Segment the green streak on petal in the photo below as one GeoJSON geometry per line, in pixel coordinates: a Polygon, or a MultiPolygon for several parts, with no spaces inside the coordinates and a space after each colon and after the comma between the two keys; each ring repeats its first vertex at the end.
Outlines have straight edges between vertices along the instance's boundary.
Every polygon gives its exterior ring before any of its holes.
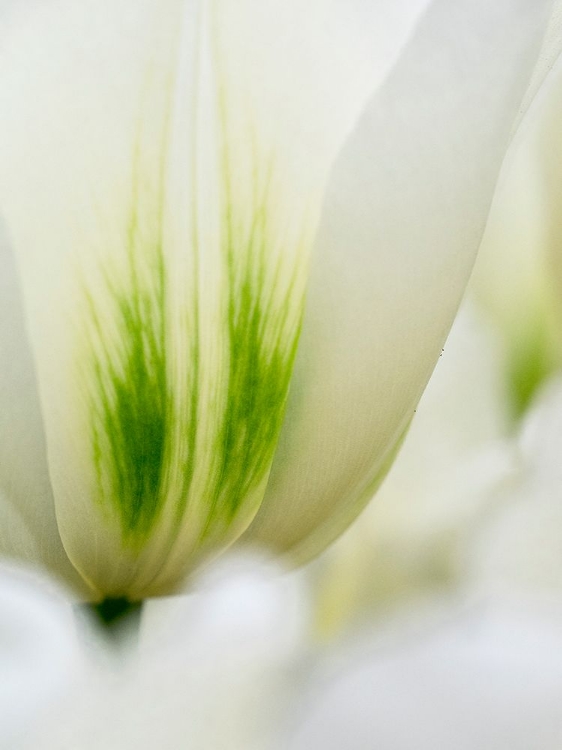
{"type": "Polygon", "coordinates": [[[268,213],[270,209],[269,176],[265,180],[254,206],[249,227],[245,229],[244,216],[238,223],[236,213],[232,207],[228,176],[226,169],[226,210],[224,220],[223,258],[227,271],[224,313],[229,363],[225,386],[226,393],[225,408],[217,435],[216,445],[217,467],[205,535],[215,526],[228,525],[237,514],[246,499],[267,477],[282,423],[301,326],[303,300],[294,301],[296,276],[302,272],[301,262],[296,262],[292,275],[284,276],[280,261],[272,268],[268,213]]]}
{"type": "Polygon", "coordinates": [[[92,446],[98,484],[98,500],[118,513],[124,542],[133,548],[141,543],[156,521],[162,509],[167,445],[173,413],[168,384],[168,367],[166,351],[167,305],[167,284],[162,235],[163,181],[161,175],[160,204],[152,219],[140,213],[140,152],[136,148],[130,216],[125,234],[126,248],[125,268],[113,269],[110,263],[101,271],[105,288],[100,297],[106,307],[102,310],[97,307],[95,296],[87,291],[91,348],[89,361],[92,446]]]}
{"type": "Polygon", "coordinates": [[[220,52],[215,48],[215,62],[218,82],[217,99],[220,127],[222,194],[222,261],[226,270],[224,291],[223,325],[227,335],[227,353],[228,367],[224,383],[225,405],[216,438],[214,477],[209,489],[208,517],[201,534],[201,541],[227,530],[239,513],[249,510],[251,515],[258,509],[253,493],[267,480],[282,424],[302,323],[305,296],[298,284],[299,277],[306,272],[307,249],[301,241],[299,248],[281,248],[283,243],[271,226],[271,217],[277,209],[274,192],[275,162],[260,146],[253,132],[246,132],[248,151],[245,162],[252,184],[252,199],[240,200],[237,187],[240,177],[236,168],[236,136],[231,132],[228,97],[228,72],[221,59],[220,52]]]}
{"type": "MultiPolygon", "coordinates": [[[[201,365],[201,335],[214,329],[202,316],[200,255],[208,252],[198,219],[198,134],[195,126],[192,133],[191,181],[195,198],[185,209],[190,215],[191,234],[183,251],[191,257],[190,277],[185,279],[185,300],[169,300],[172,255],[164,246],[165,171],[168,161],[167,136],[161,146],[161,174],[151,183],[139,140],[134,159],[130,216],[127,228],[125,262],[113,265],[110,253],[100,259],[102,288],[84,289],[88,305],[87,329],[90,349],[82,375],[86,386],[98,502],[108,513],[108,522],[118,519],[124,546],[137,552],[143,548],[167,509],[171,512],[166,545],[171,551],[194,504],[197,508],[200,545],[227,533],[235,520],[250,521],[262,497],[256,491],[265,485],[282,423],[299,338],[304,300],[302,277],[306,267],[307,249],[275,236],[270,222],[276,208],[273,184],[274,164],[257,149],[245,159],[236,161],[230,152],[226,114],[222,111],[224,131],[221,144],[222,206],[219,249],[220,319],[216,328],[217,346],[222,348],[214,369],[201,365]],[[201,420],[211,434],[211,456],[197,449],[201,420]],[[240,199],[235,188],[238,180],[247,178],[250,173],[253,197],[240,199]],[[202,372],[210,379],[212,396],[203,397],[202,372]],[[197,483],[197,498],[193,479],[203,465],[208,475],[197,483]],[[178,323],[185,339],[178,342],[178,323]],[[179,356],[183,366],[173,368],[179,356]],[[241,163],[242,176],[234,166],[241,163]]],[[[198,91],[195,85],[193,123],[197,122],[198,91]]]]}

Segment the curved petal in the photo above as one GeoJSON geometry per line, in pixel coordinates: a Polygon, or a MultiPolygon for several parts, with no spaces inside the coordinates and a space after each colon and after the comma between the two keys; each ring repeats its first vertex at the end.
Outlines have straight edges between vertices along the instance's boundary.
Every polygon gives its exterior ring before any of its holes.
{"type": "Polygon", "coordinates": [[[465,302],[455,320],[443,354],[422,397],[401,451],[376,498],[347,531],[326,552],[316,566],[318,621],[322,632],[330,635],[360,624],[365,619],[436,591],[450,590],[466,577],[466,566],[461,562],[473,538],[474,527],[496,510],[490,497],[516,463],[511,446],[504,440],[508,433],[508,401],[501,369],[503,362],[501,339],[470,303],[465,302]]]}
{"type": "Polygon", "coordinates": [[[235,538],[248,525],[261,501],[283,415],[301,321],[309,252],[329,167],[373,88],[386,73],[423,1],[393,3],[278,0],[84,0],[52,0],[20,9],[4,47],[0,88],[3,115],[0,127],[0,199],[19,258],[45,422],[50,470],[62,539],[71,561],[102,595],[139,597],[168,590],[200,555],[235,538]]]}
{"type": "Polygon", "coordinates": [[[485,0],[441,0],[435,2],[381,93],[376,96],[340,155],[331,179],[316,246],[309,299],[288,409],[264,501],[248,538],[290,552],[298,561],[312,556],[334,539],[361,510],[386,472],[439,355],[469,275],[482,233],[501,159],[540,44],[548,3],[534,0],[506,0],[490,3],[485,0]]]}
{"type": "Polygon", "coordinates": [[[84,586],[64,551],[56,523],[54,502],[48,474],[44,435],[34,368],[24,323],[20,286],[13,258],[4,235],[0,227],[0,355],[2,364],[0,368],[0,556],[24,561],[47,568],[75,589],[82,590],[84,586]]]}

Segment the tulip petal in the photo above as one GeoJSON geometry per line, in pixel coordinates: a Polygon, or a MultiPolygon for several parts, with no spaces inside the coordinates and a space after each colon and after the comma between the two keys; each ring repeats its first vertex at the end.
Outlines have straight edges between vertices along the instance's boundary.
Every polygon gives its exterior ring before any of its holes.
{"type": "Polygon", "coordinates": [[[76,589],[83,590],[83,583],[68,559],[61,541],[55,517],[55,507],[49,479],[42,420],[32,359],[24,323],[21,295],[14,262],[5,239],[0,232],[0,350],[2,361],[0,378],[0,556],[19,560],[45,567],[76,589]]]}
{"type": "Polygon", "coordinates": [[[288,408],[264,501],[247,539],[288,551],[298,560],[308,559],[335,538],[358,514],[384,476],[439,355],[471,269],[483,228],[500,164],[541,40],[549,3],[517,0],[440,0],[434,3],[380,94],[375,97],[335,165],[324,207],[310,284],[310,294],[288,408]]]}
{"type": "Polygon", "coordinates": [[[2,61],[0,147],[0,200],[20,262],[27,313],[36,361],[59,528],[69,557],[100,595],[139,597],[168,590],[200,555],[232,541],[249,524],[261,501],[282,420],[300,330],[309,256],[329,168],[374,86],[385,76],[423,1],[380,4],[389,26],[362,0],[351,6],[338,0],[313,0],[304,7],[298,0],[218,0],[211,2],[136,0],[52,0],[17,12],[2,61]]]}

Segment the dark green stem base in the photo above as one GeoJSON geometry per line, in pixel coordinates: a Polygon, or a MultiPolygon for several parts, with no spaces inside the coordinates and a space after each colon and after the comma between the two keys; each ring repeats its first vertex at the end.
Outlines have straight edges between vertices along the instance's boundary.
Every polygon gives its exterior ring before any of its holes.
{"type": "Polygon", "coordinates": [[[108,598],[97,604],[91,605],[92,612],[95,614],[101,624],[109,630],[125,622],[125,620],[130,621],[134,619],[139,619],[142,605],[142,602],[130,602],[127,598],[110,599],[108,598]]]}
{"type": "Polygon", "coordinates": [[[75,609],[77,619],[82,636],[88,640],[95,632],[105,634],[105,639],[108,644],[112,644],[117,648],[122,648],[124,644],[137,642],[140,630],[142,610],[142,602],[131,602],[124,598],[112,599],[108,598],[96,604],[87,604],[77,605],[75,609]]]}

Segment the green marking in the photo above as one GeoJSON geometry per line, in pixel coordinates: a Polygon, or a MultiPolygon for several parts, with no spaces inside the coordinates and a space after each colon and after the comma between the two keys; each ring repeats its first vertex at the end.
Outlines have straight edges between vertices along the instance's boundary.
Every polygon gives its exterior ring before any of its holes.
{"type": "Polygon", "coordinates": [[[302,299],[295,318],[294,284],[296,275],[302,270],[298,262],[284,289],[280,290],[282,271],[279,265],[272,272],[270,254],[271,237],[268,225],[270,169],[259,192],[261,196],[254,207],[250,228],[244,229],[244,221],[237,222],[230,189],[229,171],[226,167],[223,257],[227,272],[224,313],[228,352],[228,369],[226,373],[226,407],[221,419],[216,441],[216,476],[210,495],[209,517],[203,535],[208,535],[216,525],[219,531],[230,523],[242,507],[246,498],[265,479],[273,457],[283,418],[301,326],[302,299]]]}
{"type": "MultiPolygon", "coordinates": [[[[164,245],[165,168],[168,153],[164,137],[160,173],[153,202],[143,169],[140,140],[134,156],[132,200],[127,230],[124,266],[102,260],[102,290],[84,290],[88,305],[87,331],[90,348],[82,378],[87,385],[93,458],[97,476],[98,502],[119,519],[123,544],[137,553],[146,543],[167,505],[173,514],[166,543],[171,550],[192,503],[201,504],[201,497],[194,498],[193,478],[201,460],[209,467],[203,494],[205,505],[200,522],[200,543],[225,532],[236,517],[251,517],[261,497],[251,495],[267,478],[282,422],[300,332],[304,295],[297,283],[304,270],[305,254],[292,247],[284,253],[277,237],[273,239],[270,218],[275,205],[272,187],[273,162],[253,154],[254,196],[248,202],[237,199],[224,118],[222,166],[223,193],[220,247],[221,319],[215,332],[223,348],[220,368],[211,373],[213,395],[203,403],[200,360],[201,344],[200,254],[207,252],[199,228],[197,199],[185,209],[191,213],[192,234],[185,250],[192,258],[192,276],[185,279],[185,307],[169,301],[169,264],[164,245]],[[208,421],[212,429],[212,456],[197,454],[199,420],[208,421]],[[179,352],[172,350],[171,313],[186,337],[177,344],[179,352]],[[183,383],[171,373],[178,354],[183,358],[183,383]],[[171,479],[180,472],[182,480],[175,491],[171,479]]],[[[193,130],[191,177],[194,195],[198,196],[198,136],[193,130]]],[[[197,89],[195,85],[194,119],[197,123],[197,89]]]]}
{"type": "Polygon", "coordinates": [[[229,111],[225,87],[226,71],[221,70],[220,55],[215,49],[218,86],[217,100],[221,129],[222,209],[222,261],[226,269],[224,290],[223,325],[227,335],[227,370],[224,375],[225,405],[216,436],[215,469],[210,487],[208,516],[201,535],[202,540],[226,530],[236,516],[247,508],[245,502],[267,477],[280,433],[300,334],[305,295],[295,290],[297,278],[304,270],[302,249],[290,252],[292,272],[284,267],[284,253],[275,244],[269,218],[275,207],[272,185],[275,171],[273,159],[265,157],[253,134],[248,134],[251,149],[250,166],[253,188],[252,202],[240,205],[236,188],[238,176],[232,162],[229,126],[229,111]]]}
{"type": "Polygon", "coordinates": [[[95,354],[93,368],[95,388],[92,400],[92,418],[94,459],[103,500],[108,501],[119,514],[124,538],[131,543],[148,532],[161,510],[165,455],[171,412],[166,353],[166,277],[161,236],[161,221],[156,221],[152,237],[145,237],[139,226],[136,194],[135,194],[127,235],[127,271],[123,278],[113,278],[109,269],[105,274],[106,296],[112,306],[110,327],[97,312],[92,296],[88,295],[95,354]]]}

